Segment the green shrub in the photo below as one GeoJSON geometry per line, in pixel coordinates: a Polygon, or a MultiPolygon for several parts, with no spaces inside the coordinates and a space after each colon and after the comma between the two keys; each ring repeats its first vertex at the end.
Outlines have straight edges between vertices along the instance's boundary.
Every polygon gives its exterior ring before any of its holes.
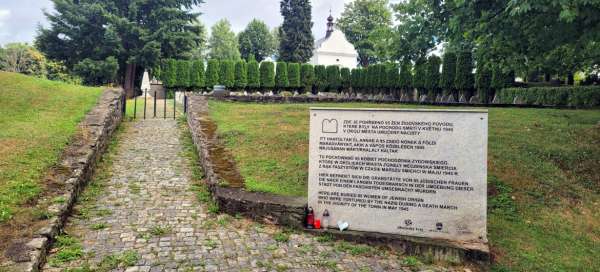
{"type": "Polygon", "coordinates": [[[266,89],[272,88],[275,87],[275,78],[274,63],[265,61],[260,64],[260,84],[261,88],[266,89]]]}
{"type": "Polygon", "coordinates": [[[199,60],[196,60],[192,62],[191,78],[190,82],[191,86],[194,90],[198,91],[205,88],[205,82],[204,65],[203,61],[199,60]]]}
{"type": "Polygon", "coordinates": [[[339,92],[339,90],[341,86],[341,80],[339,67],[335,65],[330,65],[332,66],[327,66],[326,70],[327,78],[327,85],[328,91],[333,92],[339,92]]]}
{"type": "Polygon", "coordinates": [[[206,84],[207,88],[212,89],[215,85],[219,84],[219,61],[215,59],[212,59],[208,61],[206,73],[206,84]]]}
{"type": "Polygon", "coordinates": [[[454,94],[454,83],[456,76],[456,63],[457,59],[456,55],[452,52],[447,52],[443,55],[442,72],[440,78],[440,82],[439,86],[443,89],[445,95],[454,94]]]}
{"type": "Polygon", "coordinates": [[[252,59],[248,62],[247,67],[247,86],[251,89],[255,89],[253,90],[260,88],[260,78],[259,65],[257,61],[253,59],[252,59]]]}
{"type": "Polygon", "coordinates": [[[177,61],[173,59],[169,59],[166,63],[162,73],[163,79],[162,79],[164,84],[166,88],[172,88],[176,86],[177,82],[177,61]]]}
{"type": "Polygon", "coordinates": [[[568,87],[544,87],[522,88],[505,88],[498,92],[498,97],[503,104],[512,104],[517,95],[523,103],[529,105],[533,105],[568,106],[572,106],[580,108],[585,108],[600,107],[600,86],[570,86],[568,87]]]}
{"type": "Polygon", "coordinates": [[[235,69],[235,87],[241,90],[243,90],[247,85],[247,78],[248,74],[247,73],[247,65],[245,61],[241,60],[236,62],[235,69]]]}
{"type": "Polygon", "coordinates": [[[301,69],[301,81],[300,83],[304,89],[305,93],[311,93],[313,88],[313,86],[315,79],[315,71],[313,65],[309,64],[302,64],[301,69]]]}
{"type": "Polygon", "coordinates": [[[280,91],[284,91],[289,85],[287,67],[287,63],[285,62],[277,62],[276,71],[275,82],[276,86],[280,91]]]}
{"type": "Polygon", "coordinates": [[[314,84],[316,88],[319,92],[325,91],[328,85],[326,69],[327,68],[323,65],[317,65],[314,67],[315,79],[314,84]]]}
{"type": "Polygon", "coordinates": [[[428,97],[433,101],[440,92],[439,91],[440,74],[439,70],[440,70],[441,59],[434,55],[433,55],[428,58],[425,82],[425,87],[428,91],[428,97]]]}
{"type": "Polygon", "coordinates": [[[221,84],[228,88],[232,88],[235,87],[235,63],[231,60],[225,60],[221,62],[220,69],[219,78],[220,84],[221,84]]]}
{"type": "Polygon", "coordinates": [[[457,60],[456,71],[456,77],[454,83],[455,88],[463,94],[467,100],[470,98],[470,94],[473,88],[474,81],[472,72],[473,68],[473,64],[472,55],[470,51],[466,51],[458,54],[457,60]]]}

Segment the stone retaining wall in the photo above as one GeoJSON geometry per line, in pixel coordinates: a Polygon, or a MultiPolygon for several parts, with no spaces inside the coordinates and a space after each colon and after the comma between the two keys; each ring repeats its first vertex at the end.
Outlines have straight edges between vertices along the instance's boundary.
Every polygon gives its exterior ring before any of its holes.
{"type": "Polygon", "coordinates": [[[224,172],[224,170],[236,172],[235,164],[227,152],[221,150],[215,155],[215,150],[220,149],[215,131],[216,127],[209,118],[208,113],[207,97],[199,95],[193,95],[188,98],[188,114],[187,119],[193,140],[197,148],[209,189],[218,204],[221,211],[234,215],[239,214],[261,221],[296,227],[302,227],[304,212],[305,198],[288,197],[265,193],[244,191],[244,182],[223,186],[223,181],[228,181],[227,177],[233,174],[224,172]]]}
{"type": "Polygon", "coordinates": [[[61,232],[77,198],[93,175],[97,163],[102,155],[106,150],[112,135],[119,125],[123,118],[125,92],[120,89],[107,89],[100,97],[97,105],[90,111],[79,125],[78,129],[70,143],[65,149],[57,166],[62,174],[52,183],[61,187],[61,193],[57,196],[65,200],[60,203],[53,204],[48,209],[52,216],[43,227],[34,234],[32,240],[11,246],[19,249],[20,257],[8,264],[3,264],[3,267],[8,267],[8,271],[39,271],[40,266],[44,263],[49,249],[56,236],[61,232]]]}
{"type": "MultiPolygon", "coordinates": [[[[222,160],[223,158],[215,158],[213,150],[218,148],[219,143],[216,134],[216,124],[209,119],[207,97],[198,94],[188,97],[188,114],[187,119],[193,140],[197,148],[202,166],[211,192],[218,203],[221,211],[234,215],[239,214],[261,221],[290,226],[317,234],[323,234],[324,230],[306,230],[303,226],[304,208],[307,201],[305,197],[292,197],[278,196],[273,194],[248,192],[243,189],[243,185],[235,187],[220,185],[224,179],[219,172],[214,160],[222,160]]],[[[491,261],[488,244],[459,242],[453,241],[387,234],[352,231],[337,231],[330,228],[327,232],[341,239],[379,245],[384,244],[406,254],[425,255],[435,260],[450,261],[467,261],[486,266],[491,261]]],[[[224,100],[243,101],[230,97],[225,97],[224,100]]],[[[275,101],[276,97],[271,97],[268,101],[275,101]]],[[[235,162],[228,166],[235,168],[235,162]]]]}
{"type": "Polygon", "coordinates": [[[488,104],[461,102],[452,103],[442,102],[431,102],[425,101],[421,102],[400,100],[388,98],[355,98],[339,96],[335,97],[330,95],[328,96],[285,96],[275,95],[271,96],[265,95],[249,95],[247,96],[241,95],[217,96],[209,95],[205,95],[212,99],[220,101],[241,102],[268,103],[338,103],[359,102],[363,102],[387,104],[427,105],[431,105],[453,107],[475,107],[498,108],[507,108],[511,107],[516,108],[545,108],[570,109],[574,107],[566,106],[538,105],[530,105],[522,103],[516,100],[514,104],[502,104],[495,102],[488,104]]]}

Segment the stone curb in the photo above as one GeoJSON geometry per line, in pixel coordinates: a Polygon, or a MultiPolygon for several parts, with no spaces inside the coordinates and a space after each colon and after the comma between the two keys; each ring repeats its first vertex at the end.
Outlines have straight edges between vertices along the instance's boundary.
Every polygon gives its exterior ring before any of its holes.
{"type": "Polygon", "coordinates": [[[1,268],[6,267],[11,271],[39,271],[41,266],[45,263],[48,252],[57,235],[61,233],[76,201],[78,196],[90,180],[98,161],[107,148],[111,137],[123,118],[125,92],[121,89],[106,89],[99,99],[97,104],[85,117],[79,125],[76,137],[81,137],[72,141],[62,152],[61,160],[58,165],[67,172],[62,180],[56,180],[57,183],[63,186],[61,198],[65,201],[49,206],[48,210],[53,216],[48,220],[47,224],[36,231],[30,241],[26,243],[24,249],[29,250],[28,258],[7,264],[2,264],[1,268]]]}
{"type": "Polygon", "coordinates": [[[324,96],[281,96],[277,95],[269,96],[254,96],[250,95],[246,96],[221,96],[205,95],[211,99],[220,101],[239,102],[270,103],[337,103],[360,102],[366,102],[384,104],[395,104],[418,105],[429,105],[453,107],[475,107],[498,108],[538,108],[561,109],[574,109],[577,107],[569,106],[541,105],[531,105],[522,103],[504,104],[492,102],[487,104],[477,103],[458,102],[454,103],[425,101],[421,102],[415,101],[407,101],[403,99],[356,98],[324,96]]]}
{"type": "Polygon", "coordinates": [[[476,263],[485,267],[490,263],[490,253],[488,244],[461,242],[439,239],[435,239],[388,234],[353,231],[338,231],[333,229],[323,230],[313,230],[305,229],[303,225],[304,209],[307,200],[302,197],[288,197],[265,193],[248,192],[240,188],[221,187],[218,182],[223,180],[215,170],[211,159],[209,150],[217,139],[209,139],[203,131],[202,121],[208,119],[208,96],[193,95],[189,97],[187,119],[194,143],[198,151],[201,165],[204,171],[209,187],[214,199],[218,202],[220,210],[233,215],[240,214],[253,219],[270,223],[289,226],[317,235],[327,233],[344,240],[379,245],[387,245],[406,254],[430,256],[436,260],[447,261],[466,261],[476,263]]]}

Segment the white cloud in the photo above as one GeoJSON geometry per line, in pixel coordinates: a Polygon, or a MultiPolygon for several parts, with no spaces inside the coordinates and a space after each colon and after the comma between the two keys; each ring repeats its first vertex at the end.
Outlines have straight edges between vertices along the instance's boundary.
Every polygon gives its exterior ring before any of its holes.
{"type": "Polygon", "coordinates": [[[4,22],[8,20],[11,14],[11,11],[8,9],[0,9],[0,28],[4,26],[4,22]]]}

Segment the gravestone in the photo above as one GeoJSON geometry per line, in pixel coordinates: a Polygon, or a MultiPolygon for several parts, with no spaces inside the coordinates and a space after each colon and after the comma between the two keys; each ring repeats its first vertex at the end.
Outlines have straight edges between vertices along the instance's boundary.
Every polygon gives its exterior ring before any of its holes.
{"type": "Polygon", "coordinates": [[[212,95],[218,97],[225,97],[230,95],[230,91],[226,89],[226,87],[222,85],[215,85],[213,88],[212,95]]]}
{"type": "Polygon", "coordinates": [[[327,209],[330,215],[330,222],[348,224],[350,230],[446,239],[457,241],[486,242],[487,164],[487,146],[488,120],[487,111],[471,110],[415,110],[341,109],[311,108],[310,115],[309,205],[314,209],[317,219],[327,209]]]}

